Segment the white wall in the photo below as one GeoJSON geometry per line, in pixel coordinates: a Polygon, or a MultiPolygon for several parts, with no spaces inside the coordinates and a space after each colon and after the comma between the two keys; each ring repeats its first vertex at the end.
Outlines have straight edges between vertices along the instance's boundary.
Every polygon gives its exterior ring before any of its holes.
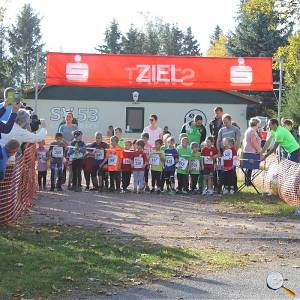
{"type": "MultiPolygon", "coordinates": [[[[174,103],[144,102],[146,103],[133,104],[129,102],[92,101],[57,100],[38,100],[38,116],[46,120],[49,135],[53,135],[57,132],[58,125],[62,119],[66,110],[72,109],[75,115],[79,120],[79,127],[83,132],[85,136],[93,136],[95,131],[101,131],[105,136],[108,125],[119,126],[125,130],[126,122],[126,107],[144,107],[145,111],[145,126],[148,125],[148,118],[150,114],[157,114],[159,118],[159,125],[163,128],[166,124],[177,139],[186,113],[194,109],[200,110],[206,115],[208,122],[213,118],[213,108],[220,105],[218,104],[174,103]]],[[[229,113],[241,128],[242,132],[245,131],[247,125],[246,116],[246,109],[247,105],[243,104],[222,104],[225,113],[229,113]]],[[[26,100],[27,105],[34,107],[34,100],[26,100]]],[[[137,134],[125,134],[128,136],[137,137],[137,134]]]]}

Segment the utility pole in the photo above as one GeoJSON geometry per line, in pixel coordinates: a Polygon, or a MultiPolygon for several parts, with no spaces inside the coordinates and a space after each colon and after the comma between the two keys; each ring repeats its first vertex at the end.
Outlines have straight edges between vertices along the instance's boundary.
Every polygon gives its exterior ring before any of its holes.
{"type": "Polygon", "coordinates": [[[280,74],[279,72],[280,78],[279,83],[279,87],[278,104],[278,120],[280,123],[281,113],[282,98],[283,80],[283,59],[280,59],[279,64],[279,70],[280,74]]]}
{"type": "Polygon", "coordinates": [[[38,93],[39,77],[39,53],[37,53],[37,56],[35,70],[35,106],[34,111],[36,115],[37,113],[37,109],[38,93]]]}

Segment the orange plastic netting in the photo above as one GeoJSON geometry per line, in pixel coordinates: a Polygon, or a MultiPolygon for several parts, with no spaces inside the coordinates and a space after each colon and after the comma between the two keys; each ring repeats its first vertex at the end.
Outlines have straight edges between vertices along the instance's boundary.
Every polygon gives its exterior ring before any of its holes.
{"type": "Polygon", "coordinates": [[[6,224],[16,220],[17,217],[32,204],[33,199],[36,189],[35,179],[36,175],[35,166],[35,149],[36,149],[34,144],[30,144],[26,146],[23,155],[18,157],[13,165],[8,165],[5,179],[2,181],[0,181],[0,224],[6,224]]]}

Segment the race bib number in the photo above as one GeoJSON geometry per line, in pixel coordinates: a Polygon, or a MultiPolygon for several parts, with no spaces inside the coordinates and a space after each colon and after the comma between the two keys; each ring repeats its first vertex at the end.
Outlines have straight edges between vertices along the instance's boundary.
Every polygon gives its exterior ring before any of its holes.
{"type": "Polygon", "coordinates": [[[111,166],[116,166],[117,164],[117,159],[118,161],[117,155],[113,154],[112,154],[110,155],[109,156],[108,161],[108,165],[111,166]]]}
{"type": "Polygon", "coordinates": [[[175,163],[174,157],[172,156],[166,156],[165,163],[166,166],[169,167],[173,166],[175,163]]]}
{"type": "Polygon", "coordinates": [[[213,159],[209,156],[205,156],[204,159],[204,164],[208,165],[212,165],[213,163],[213,159]]]}
{"type": "Polygon", "coordinates": [[[46,162],[47,160],[46,152],[42,152],[38,153],[38,160],[43,161],[41,162],[46,162]]]}
{"type": "Polygon", "coordinates": [[[180,157],[178,163],[178,168],[182,170],[186,170],[188,165],[188,160],[182,157],[180,157]]]}
{"type": "Polygon", "coordinates": [[[104,150],[102,149],[100,150],[95,150],[95,160],[104,160],[104,150]]]}
{"type": "Polygon", "coordinates": [[[223,155],[223,159],[226,160],[231,160],[233,158],[232,151],[233,150],[227,149],[225,151],[224,149],[223,155]]]}
{"type": "Polygon", "coordinates": [[[135,169],[139,169],[143,168],[144,162],[143,157],[134,157],[134,160],[133,165],[135,169]]]}
{"type": "Polygon", "coordinates": [[[52,157],[55,158],[62,158],[64,153],[63,148],[64,147],[54,146],[52,150],[52,157]]]}
{"type": "Polygon", "coordinates": [[[152,156],[151,154],[150,161],[150,165],[157,166],[159,166],[160,162],[160,156],[157,154],[153,154],[152,156]]]}
{"type": "Polygon", "coordinates": [[[235,156],[233,158],[233,166],[238,166],[238,158],[239,157],[235,156]]]}
{"type": "Polygon", "coordinates": [[[131,165],[131,159],[129,158],[124,158],[123,160],[123,164],[126,165],[131,165]]]}
{"type": "Polygon", "coordinates": [[[197,160],[193,160],[195,161],[191,161],[191,169],[194,171],[199,171],[200,169],[200,162],[197,160]]]}

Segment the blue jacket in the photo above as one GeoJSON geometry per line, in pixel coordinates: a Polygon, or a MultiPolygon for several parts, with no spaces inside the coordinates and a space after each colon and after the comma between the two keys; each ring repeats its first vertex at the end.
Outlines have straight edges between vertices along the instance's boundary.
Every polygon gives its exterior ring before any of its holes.
{"type": "Polygon", "coordinates": [[[1,147],[0,145],[0,180],[3,180],[5,177],[6,171],[6,167],[7,161],[9,157],[8,152],[6,148],[7,147],[1,147]]]}

